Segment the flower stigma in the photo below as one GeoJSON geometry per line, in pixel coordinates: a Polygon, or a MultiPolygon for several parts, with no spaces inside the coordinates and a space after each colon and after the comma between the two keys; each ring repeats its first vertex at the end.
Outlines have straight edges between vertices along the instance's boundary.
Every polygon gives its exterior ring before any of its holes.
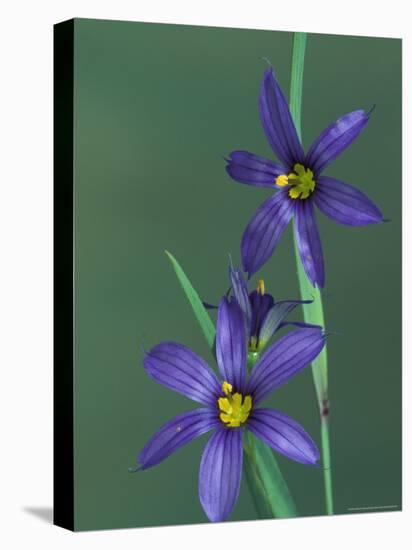
{"type": "Polygon", "coordinates": [[[226,397],[220,397],[218,400],[218,404],[220,412],[219,417],[221,421],[229,427],[238,427],[248,419],[252,406],[252,399],[250,395],[243,396],[239,393],[232,394],[233,388],[231,384],[225,381],[222,383],[222,391],[226,397]]]}
{"type": "Polygon", "coordinates": [[[307,199],[314,190],[315,188],[315,183],[313,171],[308,168],[306,168],[301,164],[298,163],[294,165],[293,171],[287,175],[284,174],[277,177],[275,181],[276,185],[280,187],[291,186],[288,193],[292,199],[307,199]]]}

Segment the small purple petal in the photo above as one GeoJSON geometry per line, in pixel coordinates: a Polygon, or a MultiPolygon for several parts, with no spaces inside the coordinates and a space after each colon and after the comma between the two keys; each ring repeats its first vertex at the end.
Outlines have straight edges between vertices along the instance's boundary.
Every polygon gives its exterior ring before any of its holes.
{"type": "Polygon", "coordinates": [[[252,318],[250,334],[253,336],[259,337],[261,327],[268,313],[274,304],[274,300],[272,295],[268,293],[263,294],[263,295],[256,291],[252,291],[249,296],[252,312],[252,318]]]}
{"type": "Polygon", "coordinates": [[[272,68],[265,71],[261,87],[259,101],[259,105],[261,121],[268,140],[274,152],[285,166],[292,169],[295,163],[302,163],[304,159],[304,152],[296,131],[295,127],[287,102],[279,85],[276,79],[272,68]]]}
{"type": "Polygon", "coordinates": [[[160,428],[146,444],[138,456],[137,460],[142,470],[147,469],[161,462],[177,450],[188,443],[195,438],[213,429],[218,428],[221,424],[216,411],[209,409],[197,409],[177,416],[160,428]]]}
{"type": "Polygon", "coordinates": [[[144,357],[144,367],[148,374],[159,383],[184,395],[193,400],[206,405],[215,405],[217,397],[221,392],[221,386],[217,377],[204,360],[188,348],[180,344],[173,342],[162,342],[150,350],[144,357]]]}
{"type": "Polygon", "coordinates": [[[274,304],[265,317],[259,333],[259,343],[261,346],[265,346],[274,334],[282,325],[284,320],[298,305],[311,303],[311,301],[294,300],[296,301],[280,301],[274,304]]]}
{"type": "Polygon", "coordinates": [[[253,369],[248,383],[247,392],[252,394],[253,404],[255,406],[274,390],[288,381],[300,371],[311,363],[323,349],[325,342],[325,336],[321,328],[302,328],[293,331],[285,335],[269,348],[260,358],[253,369]]]}
{"type": "Polygon", "coordinates": [[[244,269],[250,276],[257,272],[273,253],[283,233],[293,214],[293,201],[288,199],[287,193],[281,190],[266,200],[259,208],[246,228],[242,237],[241,250],[242,261],[244,269]]]}
{"type": "Polygon", "coordinates": [[[264,187],[275,188],[275,181],[278,176],[286,173],[284,167],[269,160],[245,151],[235,151],[230,153],[226,170],[230,177],[238,182],[259,187],[264,187]]]}
{"type": "Polygon", "coordinates": [[[216,334],[216,353],[217,361],[222,378],[234,386],[234,390],[242,393],[245,385],[247,353],[245,326],[244,317],[239,305],[236,301],[229,302],[225,296],[219,304],[216,334]]]}
{"type": "Polygon", "coordinates": [[[326,216],[339,223],[352,226],[362,226],[382,222],[384,217],[379,209],[364,193],[348,184],[330,177],[321,176],[317,179],[317,183],[313,198],[316,205],[326,216]]]}
{"type": "Polygon", "coordinates": [[[295,236],[301,260],[307,275],[313,286],[323,287],[325,282],[325,275],[323,253],[318,229],[315,217],[312,200],[304,200],[296,199],[295,212],[295,236]]]}
{"type": "Polygon", "coordinates": [[[358,136],[365,127],[369,118],[363,110],[359,110],[349,113],[343,116],[324,130],[311,146],[309,150],[304,164],[312,169],[317,175],[329,164],[345,150],[358,136]]]}
{"type": "Polygon", "coordinates": [[[306,431],[294,420],[285,414],[275,410],[266,408],[254,410],[248,420],[247,428],[257,437],[276,451],[299,463],[314,465],[320,459],[320,453],[315,443],[306,431]]]}
{"type": "Polygon", "coordinates": [[[245,317],[246,323],[247,332],[248,334],[250,329],[251,315],[251,307],[250,303],[248,290],[246,281],[242,272],[240,269],[234,269],[232,265],[229,266],[229,272],[233,293],[236,300],[245,317]]]}
{"type": "Polygon", "coordinates": [[[238,497],[240,488],[243,458],[242,440],[243,436],[243,430],[239,428],[228,428],[222,427],[211,436],[204,450],[200,466],[199,483],[199,493],[200,501],[207,516],[212,522],[223,521],[229,516],[238,497]]]}

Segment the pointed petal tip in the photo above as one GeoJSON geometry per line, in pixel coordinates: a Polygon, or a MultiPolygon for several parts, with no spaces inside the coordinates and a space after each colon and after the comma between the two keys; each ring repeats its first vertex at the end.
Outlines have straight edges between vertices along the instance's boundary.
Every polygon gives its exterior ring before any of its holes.
{"type": "Polygon", "coordinates": [[[218,306],[213,304],[211,304],[205,301],[202,301],[202,303],[205,309],[212,310],[214,310],[218,308],[218,306]]]}
{"type": "Polygon", "coordinates": [[[320,459],[320,453],[319,449],[315,449],[318,451],[313,455],[312,459],[309,459],[308,465],[311,466],[318,468],[321,468],[320,459]]]}
{"type": "Polygon", "coordinates": [[[315,283],[318,287],[319,289],[323,289],[325,286],[325,277],[324,275],[321,279],[316,281],[315,283]]]}
{"type": "Polygon", "coordinates": [[[373,104],[369,111],[366,114],[366,115],[369,119],[370,116],[374,111],[376,107],[376,104],[373,104]]]}
{"type": "Polygon", "coordinates": [[[306,275],[310,282],[314,288],[315,289],[323,289],[325,285],[325,274],[320,273],[312,274],[314,273],[309,273],[305,270],[306,275]]]}
{"type": "Polygon", "coordinates": [[[267,63],[268,67],[269,68],[265,69],[265,72],[270,71],[274,72],[273,66],[269,58],[268,58],[264,56],[260,58],[267,63]]]}
{"type": "MultiPolygon", "coordinates": [[[[305,457],[300,460],[300,463],[304,465],[312,467],[319,468],[321,467],[320,461],[320,457],[321,458],[319,449],[318,449],[316,445],[316,448],[312,448],[310,451],[306,451],[305,456],[305,457]]],[[[313,445],[315,445],[314,443],[313,441],[313,445]]]]}
{"type": "Polygon", "coordinates": [[[301,464],[308,466],[317,468],[321,468],[320,459],[321,459],[321,455],[320,451],[314,441],[312,440],[313,447],[309,450],[306,450],[305,455],[305,459],[301,461],[301,464]]]}
{"type": "Polygon", "coordinates": [[[328,330],[324,332],[324,336],[325,340],[330,336],[342,336],[345,334],[341,332],[328,330]]]}

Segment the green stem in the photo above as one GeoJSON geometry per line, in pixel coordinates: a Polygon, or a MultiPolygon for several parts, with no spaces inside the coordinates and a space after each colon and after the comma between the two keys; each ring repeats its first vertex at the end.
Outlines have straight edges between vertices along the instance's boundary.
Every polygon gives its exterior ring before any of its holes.
{"type": "MultiPolygon", "coordinates": [[[[328,417],[329,411],[327,365],[327,350],[325,345],[323,350],[312,364],[312,371],[321,422],[321,433],[322,457],[324,477],[326,512],[329,516],[333,514],[333,500],[328,417]]],[[[307,37],[306,33],[294,33],[293,44],[290,95],[290,109],[299,137],[301,137],[301,110],[304,60],[307,37]]],[[[322,298],[319,288],[314,288],[308,279],[302,264],[295,239],[295,250],[298,278],[302,299],[313,298],[313,303],[303,306],[304,318],[306,322],[324,327],[324,318],[322,298]]]]}
{"type": "Polygon", "coordinates": [[[333,497],[332,482],[331,469],[330,450],[329,437],[328,416],[323,416],[321,419],[321,429],[322,451],[322,457],[324,468],[325,501],[327,514],[332,516],[333,512],[333,497]]]}

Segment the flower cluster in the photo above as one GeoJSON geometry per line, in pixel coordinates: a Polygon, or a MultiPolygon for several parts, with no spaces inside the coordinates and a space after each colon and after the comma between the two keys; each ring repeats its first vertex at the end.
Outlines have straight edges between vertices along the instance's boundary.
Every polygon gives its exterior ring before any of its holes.
{"type": "MultiPolygon", "coordinates": [[[[198,403],[201,407],[179,415],[168,422],[149,440],[137,457],[137,467],[131,471],[145,470],[158,464],[195,438],[212,431],[201,458],[199,478],[199,498],[207,517],[212,521],[222,521],[228,517],[238,497],[242,471],[244,434],[247,429],[269,447],[293,460],[304,464],[315,465],[320,455],[316,444],[297,422],[282,412],[261,406],[265,398],[311,363],[326,345],[323,327],[288,321],[287,317],[299,304],[308,304],[311,300],[290,300],[276,301],[267,291],[261,278],[256,289],[250,292],[244,273],[230,265],[231,292],[222,298],[217,309],[216,339],[214,349],[218,370],[218,374],[197,354],[183,345],[168,341],[158,344],[145,354],[144,367],[148,375],[157,382],[198,403]],[[273,334],[286,325],[291,325],[292,330],[270,345],[273,334]]],[[[288,223],[293,217],[297,245],[306,274],[313,286],[324,287],[325,275],[323,255],[314,210],[315,206],[334,221],[351,226],[361,226],[384,221],[380,210],[365,194],[342,181],[323,175],[324,169],[355,140],[368,123],[369,115],[360,110],[345,115],[325,129],[305,154],[286,101],[271,67],[264,72],[259,101],[261,121],[269,143],[279,160],[279,164],[246,151],[232,151],[227,160],[227,172],[236,181],[257,187],[266,187],[277,191],[263,203],[246,228],[241,243],[242,268],[249,278],[261,268],[273,253],[288,223]]]]}

